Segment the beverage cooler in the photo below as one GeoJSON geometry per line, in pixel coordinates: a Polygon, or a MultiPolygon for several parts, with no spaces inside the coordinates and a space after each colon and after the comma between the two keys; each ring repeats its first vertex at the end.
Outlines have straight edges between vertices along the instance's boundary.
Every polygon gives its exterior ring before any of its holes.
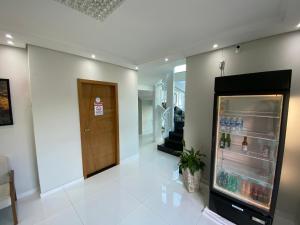
{"type": "Polygon", "coordinates": [[[244,225],[249,225],[272,224],[276,203],[279,186],[284,149],[289,97],[291,78],[291,70],[279,71],[219,77],[215,78],[215,87],[212,153],[210,192],[209,208],[229,220],[237,224],[244,225]]]}

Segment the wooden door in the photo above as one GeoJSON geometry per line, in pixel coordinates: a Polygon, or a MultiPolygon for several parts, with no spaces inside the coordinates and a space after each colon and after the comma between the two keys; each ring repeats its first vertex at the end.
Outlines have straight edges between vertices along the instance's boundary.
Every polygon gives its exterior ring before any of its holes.
{"type": "Polygon", "coordinates": [[[83,164],[83,173],[85,178],[112,166],[119,164],[119,141],[118,118],[118,88],[117,84],[113,83],[78,79],[78,89],[79,101],[80,121],[82,152],[83,164]]]}

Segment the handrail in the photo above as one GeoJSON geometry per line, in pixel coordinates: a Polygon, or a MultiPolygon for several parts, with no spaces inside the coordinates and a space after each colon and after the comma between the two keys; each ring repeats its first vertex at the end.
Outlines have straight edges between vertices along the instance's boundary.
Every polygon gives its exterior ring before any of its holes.
{"type": "Polygon", "coordinates": [[[169,131],[173,130],[172,129],[172,107],[169,107],[163,112],[162,117],[162,123],[164,128],[163,132],[162,130],[163,136],[164,138],[168,136],[169,131]]]}

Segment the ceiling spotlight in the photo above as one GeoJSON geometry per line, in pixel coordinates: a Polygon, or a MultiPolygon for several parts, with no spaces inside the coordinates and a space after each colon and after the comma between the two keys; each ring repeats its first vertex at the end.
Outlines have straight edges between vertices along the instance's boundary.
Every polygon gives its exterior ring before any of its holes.
{"type": "Polygon", "coordinates": [[[296,27],[299,28],[300,28],[300,22],[299,25],[298,23],[296,27]]]}
{"type": "Polygon", "coordinates": [[[135,69],[136,70],[140,69],[136,66],[135,69]]]}
{"type": "Polygon", "coordinates": [[[167,58],[165,58],[165,62],[168,62],[170,60],[167,58]]]}
{"type": "Polygon", "coordinates": [[[214,49],[218,48],[218,44],[214,44],[213,47],[214,49]]]}
{"type": "Polygon", "coordinates": [[[10,40],[9,41],[8,39],[7,44],[11,45],[14,45],[14,42],[10,40]]]}
{"type": "Polygon", "coordinates": [[[92,54],[91,56],[94,60],[96,58],[95,54],[92,54]]]}
{"type": "Polygon", "coordinates": [[[11,39],[13,39],[13,36],[10,34],[6,34],[6,36],[5,34],[6,38],[11,39]]]}
{"type": "Polygon", "coordinates": [[[235,53],[239,53],[241,48],[240,45],[237,45],[235,49],[235,53]]]}

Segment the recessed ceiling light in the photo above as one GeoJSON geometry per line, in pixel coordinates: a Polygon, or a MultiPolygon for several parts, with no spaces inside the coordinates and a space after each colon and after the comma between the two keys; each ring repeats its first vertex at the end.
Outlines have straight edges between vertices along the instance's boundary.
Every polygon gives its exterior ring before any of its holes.
{"type": "Polygon", "coordinates": [[[8,39],[7,44],[11,45],[14,45],[14,42],[10,40],[9,41],[8,39]]]}
{"type": "Polygon", "coordinates": [[[91,56],[94,60],[96,58],[95,54],[92,54],[91,56]]]}
{"type": "Polygon", "coordinates": [[[138,70],[139,69],[136,65],[135,69],[138,70]]]}
{"type": "Polygon", "coordinates": [[[167,58],[165,58],[165,62],[168,62],[170,60],[167,58]]]}
{"type": "Polygon", "coordinates": [[[296,27],[299,28],[300,28],[300,22],[299,25],[298,23],[296,27]]]}
{"type": "Polygon", "coordinates": [[[5,34],[6,38],[11,39],[13,39],[13,36],[10,34],[6,34],[6,36],[5,34]]]}
{"type": "Polygon", "coordinates": [[[216,48],[218,48],[218,44],[214,44],[213,46],[214,50],[216,48]]]}

